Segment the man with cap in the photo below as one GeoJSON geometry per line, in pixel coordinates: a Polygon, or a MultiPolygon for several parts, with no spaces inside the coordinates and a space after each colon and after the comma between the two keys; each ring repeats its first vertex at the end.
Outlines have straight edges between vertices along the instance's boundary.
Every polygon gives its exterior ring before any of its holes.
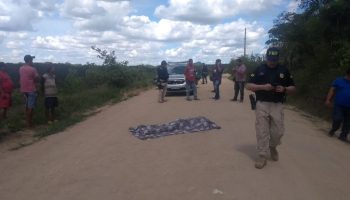
{"type": "Polygon", "coordinates": [[[33,66],[33,60],[36,56],[26,55],[25,55],[24,59],[25,63],[24,65],[20,67],[19,71],[20,79],[20,91],[24,94],[25,98],[25,112],[26,122],[28,127],[32,127],[33,125],[33,111],[36,105],[37,97],[38,96],[37,91],[37,87],[40,79],[37,71],[33,66]]]}
{"type": "Polygon", "coordinates": [[[272,161],[278,161],[279,155],[276,147],[281,144],[281,138],[284,133],[284,121],[283,104],[285,101],[287,94],[291,94],[296,90],[294,82],[287,68],[278,63],[279,55],[279,49],[275,47],[271,47],[267,49],[266,58],[266,63],[263,64],[257,67],[255,71],[251,74],[249,82],[246,86],[248,90],[255,92],[256,98],[256,130],[257,145],[258,157],[254,166],[259,169],[263,168],[267,163],[267,158],[268,152],[269,150],[272,161]]]}

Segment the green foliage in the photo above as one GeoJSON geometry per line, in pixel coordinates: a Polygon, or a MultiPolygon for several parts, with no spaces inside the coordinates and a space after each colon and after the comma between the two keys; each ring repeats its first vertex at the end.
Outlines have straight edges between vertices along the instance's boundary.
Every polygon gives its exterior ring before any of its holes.
{"type": "MultiPolygon", "coordinates": [[[[263,62],[263,58],[260,55],[256,54],[257,55],[252,55],[249,57],[247,57],[241,56],[235,59],[231,59],[230,63],[229,64],[229,70],[230,70],[237,65],[237,59],[241,59],[244,64],[247,68],[247,72],[248,74],[253,72],[257,66],[261,64],[263,62]]],[[[231,73],[231,71],[228,72],[231,73]]]]}
{"type": "Polygon", "coordinates": [[[90,48],[94,50],[98,53],[97,57],[103,60],[103,65],[111,66],[118,65],[127,66],[128,62],[128,61],[117,62],[117,58],[115,54],[115,51],[111,51],[109,52],[106,50],[101,50],[101,49],[94,46],[93,46],[90,48]]]}
{"type": "MultiPolygon", "coordinates": [[[[302,102],[306,105],[314,104],[313,108],[320,110],[326,110],[323,114],[328,116],[329,109],[324,109],[323,102],[331,83],[336,77],[343,76],[346,70],[350,65],[350,1],[346,0],[339,0],[335,1],[327,0],[302,0],[299,7],[304,11],[301,13],[282,13],[275,21],[274,27],[269,32],[269,39],[265,44],[279,46],[282,50],[282,62],[288,66],[293,74],[298,89],[298,93],[295,98],[295,102],[302,102]]],[[[311,106],[304,107],[311,110],[311,106]]]]}
{"type": "MultiPolygon", "coordinates": [[[[60,64],[35,63],[35,65],[41,75],[46,72],[47,66],[55,65],[56,80],[58,91],[59,106],[56,110],[56,114],[59,121],[53,125],[49,126],[40,126],[46,123],[44,104],[44,96],[40,93],[38,99],[37,106],[34,112],[34,123],[39,126],[37,132],[39,137],[45,136],[62,130],[66,127],[86,117],[85,112],[89,110],[102,105],[108,102],[120,102],[124,97],[124,93],[130,90],[141,88],[145,88],[151,85],[155,72],[155,68],[148,66],[128,66],[119,64],[111,65],[104,65],[100,66],[93,64],[80,65],[60,64]]],[[[24,96],[16,89],[12,96],[13,98],[13,105],[8,112],[8,119],[0,121],[0,136],[19,131],[25,128],[24,111],[24,96]]],[[[14,82],[18,81],[18,69],[21,64],[7,64],[12,67],[9,73],[14,82]]]]}

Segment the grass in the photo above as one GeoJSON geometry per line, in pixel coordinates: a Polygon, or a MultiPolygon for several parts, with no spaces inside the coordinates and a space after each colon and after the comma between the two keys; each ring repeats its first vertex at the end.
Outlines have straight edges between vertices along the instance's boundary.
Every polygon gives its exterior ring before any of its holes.
{"type": "MultiPolygon", "coordinates": [[[[34,116],[33,120],[36,127],[33,131],[33,136],[32,140],[24,142],[19,141],[17,145],[10,150],[15,150],[27,146],[39,140],[44,137],[63,131],[68,127],[73,125],[96,113],[96,109],[104,105],[117,103],[137,95],[142,90],[149,88],[151,82],[144,81],[140,82],[135,82],[132,86],[123,88],[118,88],[105,85],[98,86],[93,88],[75,90],[67,92],[60,90],[58,97],[59,101],[59,105],[56,111],[56,117],[58,121],[48,126],[45,116],[44,103],[44,97],[39,94],[37,106],[34,112],[34,116]]],[[[11,134],[14,133],[25,130],[24,109],[24,97],[17,90],[13,94],[13,105],[8,112],[8,118],[0,123],[0,142],[2,138],[11,137],[11,134]]]]}
{"type": "Polygon", "coordinates": [[[308,101],[304,99],[299,96],[295,96],[291,95],[292,96],[288,96],[288,98],[287,103],[294,106],[300,110],[313,116],[317,116],[319,118],[327,121],[331,121],[332,115],[332,108],[330,108],[324,105],[324,102],[318,101],[308,101]]]}

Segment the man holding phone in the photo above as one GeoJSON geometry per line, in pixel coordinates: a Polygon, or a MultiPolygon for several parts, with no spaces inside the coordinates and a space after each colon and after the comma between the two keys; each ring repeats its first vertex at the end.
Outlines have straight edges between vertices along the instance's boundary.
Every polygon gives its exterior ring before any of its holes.
{"type": "Polygon", "coordinates": [[[267,50],[266,57],[266,63],[261,65],[251,74],[249,82],[247,85],[247,89],[255,92],[256,98],[256,135],[257,141],[258,159],[256,160],[255,167],[259,169],[263,168],[266,164],[269,149],[272,160],[278,161],[279,155],[276,148],[281,142],[281,138],[284,133],[284,122],[283,103],[285,102],[286,94],[292,93],[296,90],[294,82],[287,68],[278,63],[279,57],[279,51],[276,47],[272,47],[267,50]]]}

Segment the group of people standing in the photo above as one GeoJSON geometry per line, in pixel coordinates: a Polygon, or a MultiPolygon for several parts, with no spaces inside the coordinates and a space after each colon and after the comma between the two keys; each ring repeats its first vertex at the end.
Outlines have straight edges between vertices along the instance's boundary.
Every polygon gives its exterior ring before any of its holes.
{"type": "MultiPolygon", "coordinates": [[[[214,66],[209,69],[207,65],[203,63],[201,73],[202,84],[207,84],[208,82],[207,77],[210,73],[210,79],[213,83],[213,92],[216,94],[211,98],[215,100],[220,100],[220,87],[222,79],[222,75],[224,71],[224,68],[222,64],[220,59],[217,59],[214,66]]],[[[246,67],[243,63],[241,59],[237,59],[237,65],[233,67],[232,72],[235,84],[234,87],[234,97],[231,101],[237,101],[238,95],[240,94],[239,102],[243,102],[244,96],[244,88],[246,80],[246,67]]],[[[197,90],[197,82],[198,84],[197,76],[197,72],[195,67],[193,63],[193,59],[189,59],[186,66],[184,70],[184,74],[186,83],[186,100],[191,102],[191,93],[193,93],[193,100],[199,100],[197,90]]],[[[160,65],[157,69],[157,76],[158,88],[160,89],[158,101],[162,103],[166,101],[164,98],[166,93],[167,87],[167,83],[169,76],[167,69],[167,63],[164,59],[160,65]]]]}
{"type": "MultiPolygon", "coordinates": [[[[40,77],[38,71],[33,65],[33,60],[36,56],[26,55],[24,57],[24,64],[19,69],[19,76],[20,92],[24,95],[25,101],[25,115],[26,123],[27,127],[33,127],[33,116],[34,110],[37,104],[38,94],[41,86],[41,90],[45,96],[45,113],[48,123],[50,124],[55,121],[54,113],[55,109],[58,105],[57,90],[55,78],[54,67],[48,67],[47,72],[40,77]]],[[[6,63],[0,63],[0,106],[3,110],[2,118],[7,119],[7,109],[11,107],[12,103],[12,94],[14,87],[13,82],[9,76],[6,71],[6,63]]]]}
{"type": "MultiPolygon", "coordinates": [[[[255,112],[256,114],[256,132],[258,156],[254,166],[259,169],[263,168],[267,163],[267,157],[269,151],[272,160],[276,161],[280,158],[276,147],[281,143],[281,139],[284,133],[283,102],[284,104],[286,94],[292,94],[295,90],[295,85],[292,77],[287,68],[278,63],[279,51],[277,48],[268,48],[266,55],[266,62],[260,66],[252,73],[246,86],[247,89],[253,91],[255,94],[257,103],[255,112]]],[[[247,70],[241,59],[236,59],[237,64],[232,70],[234,82],[234,97],[230,100],[243,102],[244,98],[244,90],[246,82],[246,72],[247,70]]],[[[217,59],[214,66],[211,70],[211,81],[213,81],[215,96],[212,98],[216,100],[220,99],[220,86],[224,69],[219,58],[217,59]]],[[[184,72],[186,79],[186,85],[193,90],[194,99],[198,100],[197,92],[195,82],[195,70],[192,59],[190,58],[184,72]]],[[[161,71],[160,70],[166,71],[166,61],[158,70],[158,77],[161,71]]],[[[191,100],[189,94],[189,90],[187,90],[186,97],[187,100],[191,100]]],[[[162,76],[162,81],[166,82],[168,75],[166,76],[162,76]]],[[[204,79],[202,83],[206,82],[204,79]]]]}
{"type": "MultiPolygon", "coordinates": [[[[224,68],[221,63],[221,59],[217,59],[213,68],[209,69],[207,65],[203,63],[201,75],[202,80],[202,84],[207,84],[207,77],[210,73],[210,79],[213,83],[214,90],[212,91],[216,94],[212,97],[215,101],[216,100],[220,99],[220,87],[222,79],[222,75],[224,70],[224,68]]],[[[194,100],[199,100],[198,96],[197,96],[196,75],[197,73],[195,68],[193,64],[193,60],[189,59],[188,63],[185,69],[184,73],[186,81],[186,100],[190,101],[192,100],[190,96],[190,91],[193,91],[194,100]]]]}
{"type": "MultiPolygon", "coordinates": [[[[296,90],[295,84],[292,76],[287,68],[279,63],[279,49],[275,47],[267,48],[266,57],[266,62],[257,67],[250,76],[246,85],[246,67],[240,58],[236,60],[237,64],[232,70],[234,82],[234,97],[230,100],[243,102],[244,98],[244,88],[245,88],[255,93],[254,100],[254,106],[256,118],[255,126],[256,130],[257,148],[258,157],[255,162],[255,167],[261,169],[265,167],[267,163],[268,154],[274,162],[279,160],[279,154],[276,147],[281,144],[281,139],[284,134],[284,104],[286,100],[286,95],[294,93],[296,90]]],[[[350,68],[348,68],[344,77],[337,78],[333,83],[328,93],[325,104],[329,106],[333,106],[333,121],[331,130],[329,132],[329,136],[333,136],[338,129],[342,126],[339,140],[349,143],[348,136],[350,129],[350,68]],[[334,98],[334,103],[331,102],[334,98]]],[[[217,100],[220,99],[220,88],[223,70],[220,59],[217,59],[214,67],[210,70],[211,74],[210,78],[213,83],[215,95],[213,99],[217,100]]],[[[196,87],[194,82],[195,74],[195,69],[191,58],[187,65],[184,73],[186,78],[186,83],[188,87],[193,89],[194,99],[198,100],[196,87]]],[[[206,79],[207,71],[203,70],[206,73],[202,74],[202,84],[207,83],[206,79]]],[[[189,96],[189,92],[187,92],[187,100],[191,100],[189,96]]],[[[166,70],[166,64],[162,67],[166,70]]]]}

